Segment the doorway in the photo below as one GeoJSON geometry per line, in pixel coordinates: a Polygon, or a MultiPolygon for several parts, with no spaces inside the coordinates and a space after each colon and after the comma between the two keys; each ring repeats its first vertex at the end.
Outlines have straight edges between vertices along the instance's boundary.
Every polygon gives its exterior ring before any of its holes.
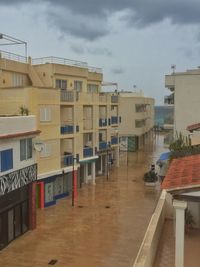
{"type": "Polygon", "coordinates": [[[8,210],[0,214],[0,250],[10,243],[12,241],[27,231],[29,226],[28,227],[29,219],[28,221],[29,216],[28,207],[28,200],[27,200],[20,203],[8,210]]]}

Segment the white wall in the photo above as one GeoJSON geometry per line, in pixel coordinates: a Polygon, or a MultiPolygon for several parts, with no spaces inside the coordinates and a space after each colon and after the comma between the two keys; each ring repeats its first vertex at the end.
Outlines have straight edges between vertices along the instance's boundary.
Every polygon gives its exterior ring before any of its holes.
{"type": "Polygon", "coordinates": [[[12,116],[0,117],[0,135],[16,134],[18,133],[34,131],[36,130],[36,117],[31,115],[32,116],[12,116]]]}
{"type": "MultiPolygon", "coordinates": [[[[17,139],[12,139],[0,140],[0,151],[9,149],[13,149],[13,169],[7,170],[9,171],[1,172],[0,171],[0,176],[1,176],[8,173],[12,172],[16,170],[18,170],[31,165],[35,163],[36,163],[35,156],[35,151],[33,148],[32,153],[32,158],[27,160],[21,161],[20,160],[20,140],[19,138],[17,139]]],[[[23,139],[23,137],[20,138],[23,139]]]]}

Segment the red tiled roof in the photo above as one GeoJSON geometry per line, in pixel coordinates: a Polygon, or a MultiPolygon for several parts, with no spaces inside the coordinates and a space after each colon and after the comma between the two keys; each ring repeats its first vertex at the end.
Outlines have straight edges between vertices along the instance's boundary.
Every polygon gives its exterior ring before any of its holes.
{"type": "Polygon", "coordinates": [[[162,188],[170,190],[171,189],[182,188],[191,186],[195,185],[199,185],[200,187],[200,154],[196,155],[195,155],[174,159],[171,163],[166,176],[162,184],[162,188]]]}
{"type": "Polygon", "coordinates": [[[186,130],[191,131],[196,130],[200,128],[200,123],[195,123],[197,124],[194,124],[187,126],[186,130]]]}

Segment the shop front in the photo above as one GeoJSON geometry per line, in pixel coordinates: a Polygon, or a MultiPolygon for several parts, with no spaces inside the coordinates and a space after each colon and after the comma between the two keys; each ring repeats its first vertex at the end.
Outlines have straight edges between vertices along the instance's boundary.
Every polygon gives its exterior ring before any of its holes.
{"type": "Polygon", "coordinates": [[[11,242],[17,238],[22,235],[30,229],[34,229],[36,226],[36,221],[35,198],[35,183],[37,171],[36,170],[36,165],[33,165],[1,177],[0,190],[1,195],[0,198],[0,250],[7,246],[11,242]]]}

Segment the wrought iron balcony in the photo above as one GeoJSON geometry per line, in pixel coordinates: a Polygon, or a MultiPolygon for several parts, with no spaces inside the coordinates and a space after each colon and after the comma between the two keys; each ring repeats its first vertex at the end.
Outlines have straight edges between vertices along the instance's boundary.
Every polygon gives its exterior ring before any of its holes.
{"type": "Polygon", "coordinates": [[[85,147],[83,150],[83,156],[85,157],[89,157],[93,156],[93,148],[89,147],[85,147]]]}
{"type": "Polygon", "coordinates": [[[118,103],[118,101],[119,97],[116,95],[112,95],[111,98],[111,103],[118,103]]]}
{"type": "Polygon", "coordinates": [[[107,148],[107,142],[106,141],[102,141],[100,142],[99,143],[99,150],[106,150],[107,148]]]}
{"type": "Polygon", "coordinates": [[[111,124],[118,124],[119,122],[119,120],[117,116],[112,116],[111,119],[111,124]]]}
{"type": "Polygon", "coordinates": [[[64,166],[72,166],[73,164],[73,154],[69,153],[66,153],[66,156],[65,154],[63,158],[64,166]]]}
{"type": "Polygon", "coordinates": [[[164,104],[169,105],[174,105],[174,94],[170,94],[172,95],[166,96],[164,98],[164,104]]]}
{"type": "Polygon", "coordinates": [[[111,137],[111,145],[117,145],[118,143],[118,137],[111,137]]]}
{"type": "Polygon", "coordinates": [[[106,127],[107,125],[107,119],[101,119],[100,117],[99,122],[99,127],[106,127]]]}
{"type": "Polygon", "coordinates": [[[36,181],[37,177],[37,164],[32,164],[34,165],[31,165],[22,169],[17,170],[7,174],[0,176],[0,195],[3,195],[21,187],[22,187],[32,182],[36,181]]]}
{"type": "Polygon", "coordinates": [[[73,134],[74,132],[74,126],[72,125],[64,125],[62,126],[61,127],[61,134],[73,134]]]}

